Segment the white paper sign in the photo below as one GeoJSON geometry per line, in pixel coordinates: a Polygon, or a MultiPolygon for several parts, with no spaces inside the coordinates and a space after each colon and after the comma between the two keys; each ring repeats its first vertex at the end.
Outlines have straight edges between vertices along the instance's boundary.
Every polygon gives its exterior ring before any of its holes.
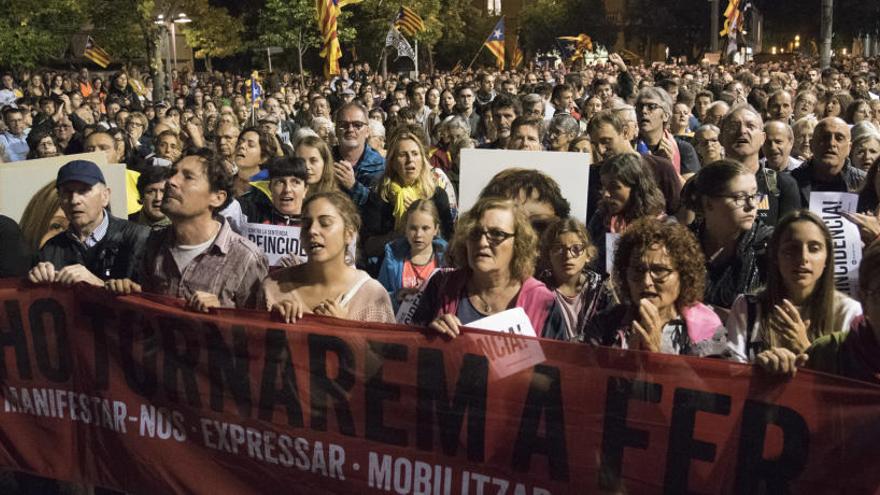
{"type": "Polygon", "coordinates": [[[812,192],[810,196],[810,211],[820,216],[831,232],[833,253],[835,287],[840,291],[855,297],[858,291],[858,271],[862,256],[862,243],[858,227],[840,214],[844,212],[851,213],[856,212],[858,195],[851,193],[825,192],[812,192]]]}
{"type": "Polygon", "coordinates": [[[570,152],[522,151],[477,149],[461,149],[459,209],[465,211],[471,208],[476,202],[481,191],[497,173],[510,168],[521,168],[541,171],[553,178],[559,185],[562,195],[571,204],[571,216],[586,223],[590,158],[590,154],[570,152]]]}
{"type": "Polygon", "coordinates": [[[432,277],[438,272],[442,270],[441,268],[435,268],[423,282],[420,291],[409,295],[405,297],[398,308],[395,316],[397,323],[409,325],[413,325],[412,317],[419,305],[425,288],[432,277]]]}
{"type": "Polygon", "coordinates": [[[301,228],[297,226],[281,226],[277,225],[246,223],[243,229],[243,236],[257,245],[266,255],[270,266],[278,266],[282,259],[292,254],[304,261],[307,257],[300,241],[300,234],[301,228]]]}
{"type": "Polygon", "coordinates": [[[469,323],[467,327],[493,331],[508,335],[502,336],[481,336],[476,339],[476,343],[490,360],[490,368],[493,378],[502,379],[541,363],[546,359],[539,341],[530,339],[517,338],[517,336],[538,337],[525,311],[518,307],[469,323]]]}
{"type": "Polygon", "coordinates": [[[614,257],[617,244],[621,236],[621,233],[605,233],[605,265],[607,274],[611,275],[613,271],[614,257]]]}

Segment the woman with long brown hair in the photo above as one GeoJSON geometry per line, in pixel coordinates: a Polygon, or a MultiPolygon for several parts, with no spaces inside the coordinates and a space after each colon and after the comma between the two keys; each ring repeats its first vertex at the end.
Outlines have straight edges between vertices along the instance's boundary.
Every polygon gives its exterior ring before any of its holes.
{"type": "Polygon", "coordinates": [[[726,325],[728,336],[728,352],[731,359],[742,362],[752,362],[759,353],[774,347],[784,347],[799,355],[817,338],[849,328],[853,319],[863,313],[859,303],[835,289],[833,249],[831,234],[822,220],[815,214],[806,210],[796,210],[783,218],[777,225],[769,248],[769,269],[767,287],[756,295],[742,295],[734,303],[726,325]]]}

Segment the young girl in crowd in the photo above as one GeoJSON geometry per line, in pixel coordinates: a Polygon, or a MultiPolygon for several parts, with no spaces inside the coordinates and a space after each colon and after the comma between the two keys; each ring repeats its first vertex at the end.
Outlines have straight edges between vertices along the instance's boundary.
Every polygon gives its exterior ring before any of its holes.
{"type": "Polygon", "coordinates": [[[295,156],[304,160],[308,175],[307,183],[310,194],[339,190],[338,189],[333,171],[333,163],[331,150],[325,141],[316,136],[306,135],[295,142],[295,156]]]}
{"type": "Polygon", "coordinates": [[[763,225],[757,218],[757,210],[764,196],[758,192],[755,174],[740,163],[732,160],[720,160],[704,166],[685,186],[682,197],[687,208],[697,213],[697,220],[690,226],[701,244],[706,260],[707,281],[704,302],[713,306],[724,317],[738,295],[752,292],[763,285],[765,281],[766,249],[773,229],[763,225]]]}
{"type": "Polygon", "coordinates": [[[348,319],[365,322],[395,322],[390,298],[382,285],[354,266],[355,253],[351,252],[352,243],[360,227],[360,219],[355,206],[346,194],[339,192],[317,193],[307,199],[303,208],[303,224],[300,238],[309,258],[305,263],[273,272],[264,281],[258,299],[258,306],[278,313],[285,322],[294,322],[307,313],[348,319]]]}
{"type": "Polygon", "coordinates": [[[405,298],[421,290],[434,271],[442,266],[447,243],[439,237],[440,219],[436,206],[429,200],[421,199],[413,202],[406,211],[404,236],[386,244],[384,259],[380,269],[378,279],[388,292],[396,310],[405,298]]]}
{"type": "Polygon", "coordinates": [[[835,290],[832,239],[829,230],[818,216],[806,210],[797,210],[784,217],[777,225],[770,244],[767,287],[755,296],[743,294],[735,301],[726,325],[728,336],[728,352],[731,359],[741,362],[751,362],[760,353],[772,347],[782,347],[800,355],[819,337],[847,329],[854,318],[862,313],[859,303],[835,290]]]}
{"type": "Polygon", "coordinates": [[[537,278],[554,291],[557,306],[561,309],[565,322],[565,333],[561,340],[579,340],[582,336],[586,325],[598,311],[602,310],[610,302],[611,296],[602,276],[588,267],[597,254],[597,249],[590,240],[585,227],[580,221],[572,218],[566,218],[553,223],[545,230],[541,240],[541,251],[540,262],[542,270],[537,278]]]}

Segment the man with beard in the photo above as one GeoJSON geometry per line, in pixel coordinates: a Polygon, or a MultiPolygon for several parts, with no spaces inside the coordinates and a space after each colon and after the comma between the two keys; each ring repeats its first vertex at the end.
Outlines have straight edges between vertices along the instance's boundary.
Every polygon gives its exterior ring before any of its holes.
{"type": "Polygon", "coordinates": [[[762,204],[758,205],[759,218],[767,225],[775,226],[778,220],[788,213],[801,207],[801,202],[798,196],[797,185],[792,177],[784,173],[780,173],[761,165],[760,160],[760,151],[766,138],[763,128],[763,122],[759,113],[750,105],[740,105],[732,109],[722,120],[720,141],[728,158],[738,160],[755,173],[759,191],[767,196],[762,204]]]}
{"type": "Polygon", "coordinates": [[[185,299],[190,309],[202,312],[218,307],[255,309],[258,291],[263,278],[267,275],[267,260],[257,246],[235,233],[223,217],[216,215],[232,198],[233,178],[220,158],[210,150],[203,148],[175,163],[166,184],[161,210],[170,219],[171,225],[167,228],[151,232],[147,243],[146,254],[140,267],[141,283],[135,283],[129,278],[118,278],[107,282],[106,287],[115,294],[129,294],[143,291],[163,294],[185,299]]]}
{"type": "Polygon", "coordinates": [[[813,157],[792,173],[800,191],[802,207],[809,207],[810,195],[812,191],[823,192],[858,192],[866,176],[866,172],[851,165],[849,157],[851,145],[851,136],[849,126],[842,119],[835,117],[830,117],[822,120],[816,126],[811,143],[813,157]]]}
{"type": "Polygon", "coordinates": [[[522,108],[518,99],[510,95],[503,93],[498,93],[489,105],[490,109],[496,129],[496,140],[482,145],[479,148],[494,149],[506,149],[511,136],[511,127],[515,119],[522,114],[522,108]]]}
{"type": "Polygon", "coordinates": [[[365,205],[369,196],[369,189],[378,178],[385,172],[385,160],[380,154],[366,143],[370,133],[367,120],[368,116],[364,107],[355,101],[344,105],[337,111],[335,125],[338,143],[333,149],[334,161],[333,167],[336,180],[340,187],[349,194],[353,201],[361,208],[365,205]]]}

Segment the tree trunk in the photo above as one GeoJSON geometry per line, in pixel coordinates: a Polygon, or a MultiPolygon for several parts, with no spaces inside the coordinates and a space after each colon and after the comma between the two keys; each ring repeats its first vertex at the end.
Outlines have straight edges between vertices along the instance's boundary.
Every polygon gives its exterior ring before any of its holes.
{"type": "Polygon", "coordinates": [[[427,47],[427,63],[428,75],[431,76],[434,74],[433,50],[433,45],[429,44],[427,47]]]}
{"type": "Polygon", "coordinates": [[[300,81],[300,87],[301,91],[305,89],[304,77],[303,60],[303,54],[304,54],[302,37],[303,38],[302,32],[300,29],[298,36],[297,49],[299,77],[300,81]]]}
{"type": "Polygon", "coordinates": [[[165,99],[165,75],[160,47],[161,39],[161,31],[157,29],[148,29],[146,36],[150,74],[153,80],[153,102],[157,103],[165,99]]]}
{"type": "Polygon", "coordinates": [[[205,57],[206,71],[210,73],[213,73],[212,65],[210,56],[206,54],[205,57]]]}

